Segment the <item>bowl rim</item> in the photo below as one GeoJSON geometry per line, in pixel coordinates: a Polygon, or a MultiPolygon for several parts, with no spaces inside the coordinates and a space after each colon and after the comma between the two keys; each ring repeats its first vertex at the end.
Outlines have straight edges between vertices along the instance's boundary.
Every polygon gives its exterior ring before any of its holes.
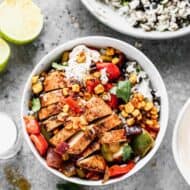
{"type": "Polygon", "coordinates": [[[155,31],[147,32],[140,29],[138,29],[129,25],[128,26],[133,31],[124,28],[123,25],[119,27],[116,22],[114,22],[104,14],[104,11],[100,12],[99,9],[94,10],[93,4],[91,0],[81,0],[82,3],[93,16],[102,23],[107,26],[114,30],[126,35],[141,39],[158,40],[163,40],[177,38],[187,35],[190,33],[190,25],[186,27],[180,29],[176,31],[169,31],[163,32],[155,31]]]}
{"type": "Polygon", "coordinates": [[[93,186],[103,186],[116,183],[128,178],[137,172],[141,169],[150,161],[157,151],[162,143],[167,129],[169,113],[169,108],[168,97],[165,85],[162,78],[160,74],[152,62],[139,50],[133,46],[123,41],[113,38],[102,36],[86,36],[88,37],[77,38],[73,40],[68,41],[58,46],[52,50],[40,60],[36,66],[35,66],[27,80],[24,89],[21,102],[21,110],[20,115],[22,123],[22,131],[24,135],[24,137],[32,152],[40,163],[49,171],[53,173],[55,175],[65,180],[70,182],[75,183],[82,185],[93,186]],[[34,74],[39,70],[40,66],[51,64],[46,61],[50,59],[56,55],[56,52],[59,52],[61,49],[63,52],[65,47],[70,45],[75,46],[84,43],[84,44],[93,43],[92,41],[96,41],[97,40],[101,41],[106,40],[111,44],[111,43],[115,43],[121,46],[123,46],[127,48],[130,48],[133,52],[138,53],[141,58],[145,60],[146,63],[151,65],[151,69],[156,73],[161,83],[160,85],[162,86],[163,92],[163,101],[165,105],[164,110],[164,115],[162,114],[164,118],[163,121],[162,119],[163,123],[162,129],[159,133],[160,137],[155,145],[151,151],[140,162],[138,162],[138,168],[136,167],[127,174],[122,176],[118,178],[112,179],[107,182],[103,184],[102,185],[102,180],[96,181],[88,180],[84,180],[77,178],[72,177],[68,177],[54,169],[53,169],[48,166],[47,165],[45,161],[38,153],[30,139],[29,136],[26,131],[24,122],[23,118],[24,114],[25,100],[27,96],[28,90],[28,88],[31,84],[31,79],[34,74]],[[89,42],[84,42],[84,41],[88,41],[89,42]]]}
{"type": "Polygon", "coordinates": [[[185,180],[188,184],[189,186],[190,184],[190,182],[187,177],[184,173],[182,167],[178,158],[179,158],[178,154],[177,145],[178,132],[180,127],[180,124],[182,120],[185,113],[190,106],[190,97],[185,103],[182,108],[179,112],[174,128],[172,140],[172,150],[174,158],[176,164],[178,169],[185,180]]]}

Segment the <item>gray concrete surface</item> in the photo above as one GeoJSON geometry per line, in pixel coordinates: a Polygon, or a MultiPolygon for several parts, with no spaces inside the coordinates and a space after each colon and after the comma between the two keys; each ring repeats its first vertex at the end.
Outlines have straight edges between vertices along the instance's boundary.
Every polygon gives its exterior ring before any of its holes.
{"type": "MultiPolygon", "coordinates": [[[[45,16],[44,28],[42,33],[36,41],[28,45],[22,46],[11,45],[12,50],[12,54],[8,69],[6,73],[0,76],[0,111],[5,111],[11,115],[20,127],[19,113],[20,111],[20,103],[24,85],[29,74],[42,57],[58,45],[63,43],[68,40],[83,36],[92,35],[106,35],[121,39],[134,45],[137,42],[142,44],[141,50],[152,60],[162,75],[168,91],[170,103],[170,118],[167,133],[163,142],[159,150],[151,161],[138,173],[129,179],[117,184],[101,188],[85,188],[91,190],[100,189],[125,190],[123,189],[134,190],[188,190],[189,188],[177,169],[173,159],[171,147],[171,139],[176,118],[180,109],[190,94],[190,44],[190,35],[179,39],[159,41],[138,40],[127,36],[122,35],[99,23],[82,5],[78,0],[72,0],[68,1],[64,0],[38,0],[37,2],[42,9],[45,16]]],[[[13,190],[13,187],[7,185],[3,174],[3,168],[8,165],[16,165],[24,176],[26,176],[32,185],[32,190],[55,190],[55,184],[62,181],[44,169],[35,158],[23,140],[23,149],[17,157],[4,163],[0,163],[0,190],[13,190]]]]}

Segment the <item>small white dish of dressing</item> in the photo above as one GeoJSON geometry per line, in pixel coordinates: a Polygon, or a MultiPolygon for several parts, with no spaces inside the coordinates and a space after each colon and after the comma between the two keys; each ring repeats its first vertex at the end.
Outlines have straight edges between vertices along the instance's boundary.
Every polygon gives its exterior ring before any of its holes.
{"type": "Polygon", "coordinates": [[[176,164],[182,175],[188,184],[190,185],[190,99],[188,99],[188,100],[185,104],[180,112],[178,117],[176,123],[173,134],[172,145],[173,153],[176,164]]]}

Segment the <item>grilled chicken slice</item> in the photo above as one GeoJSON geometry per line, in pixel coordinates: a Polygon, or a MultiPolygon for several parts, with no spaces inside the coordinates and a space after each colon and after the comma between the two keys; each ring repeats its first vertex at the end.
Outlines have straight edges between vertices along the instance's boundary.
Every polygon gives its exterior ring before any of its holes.
{"type": "Polygon", "coordinates": [[[121,124],[121,120],[114,112],[113,114],[95,123],[95,129],[98,135],[99,136],[108,131],[120,125],[121,124]]]}
{"type": "MultiPolygon", "coordinates": [[[[68,143],[70,147],[67,152],[67,153],[75,155],[77,155],[81,154],[94,139],[95,138],[95,134],[93,134],[90,132],[88,133],[86,130],[85,132],[81,131],[79,132],[70,139],[68,143]]],[[[92,130],[93,130],[93,126],[88,126],[89,129],[86,129],[90,131],[92,130]]]]}
{"type": "Polygon", "coordinates": [[[78,160],[77,162],[77,166],[79,166],[81,168],[88,169],[86,170],[92,171],[104,173],[106,168],[106,163],[103,157],[99,155],[94,155],[92,156],[91,156],[87,158],[82,160],[78,160]]]}
{"type": "Polygon", "coordinates": [[[55,146],[56,146],[60,143],[67,140],[68,139],[76,133],[81,130],[81,121],[80,117],[70,117],[66,122],[64,126],[66,126],[62,129],[55,135],[50,139],[50,143],[54,145],[55,146]]]}
{"type": "Polygon", "coordinates": [[[92,122],[92,121],[106,116],[111,114],[112,112],[111,108],[100,98],[94,96],[94,97],[91,98],[86,104],[86,110],[85,115],[86,119],[88,122],[92,122]]]}
{"type": "Polygon", "coordinates": [[[81,160],[83,158],[85,158],[89,156],[95,152],[100,149],[100,143],[96,142],[94,142],[90,144],[82,154],[81,156],[81,160]]]}
{"type": "Polygon", "coordinates": [[[44,107],[48,106],[49,105],[54,104],[60,101],[61,101],[62,97],[63,99],[64,97],[62,93],[62,89],[57,90],[53,91],[52,91],[41,95],[40,98],[41,106],[44,107]]]}
{"type": "Polygon", "coordinates": [[[41,123],[45,126],[48,132],[51,131],[64,124],[67,116],[68,115],[62,112],[60,114],[53,116],[42,122],[44,123],[41,123]]]}
{"type": "Polygon", "coordinates": [[[57,89],[62,88],[66,85],[65,84],[64,73],[60,71],[55,71],[48,73],[48,74],[45,78],[44,83],[43,81],[44,91],[46,92],[57,89]]]}
{"type": "Polygon", "coordinates": [[[105,132],[101,138],[100,139],[101,144],[108,144],[121,142],[125,142],[127,140],[126,136],[126,132],[125,129],[120,129],[116,130],[113,130],[109,132],[105,132]]]}
{"type": "Polygon", "coordinates": [[[53,105],[49,105],[48,107],[43,108],[38,112],[38,116],[40,120],[43,120],[51,116],[58,114],[60,111],[61,113],[62,107],[62,106],[58,104],[51,104],[53,105]]]}

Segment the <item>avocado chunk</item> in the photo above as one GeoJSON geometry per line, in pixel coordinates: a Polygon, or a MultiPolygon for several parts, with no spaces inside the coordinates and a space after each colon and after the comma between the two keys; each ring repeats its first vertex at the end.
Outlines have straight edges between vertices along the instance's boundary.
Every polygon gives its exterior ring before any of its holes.
{"type": "Polygon", "coordinates": [[[143,157],[147,154],[150,149],[154,146],[154,140],[149,133],[145,130],[143,130],[143,132],[135,137],[132,141],[131,145],[133,150],[136,156],[137,155],[143,157]]]}

